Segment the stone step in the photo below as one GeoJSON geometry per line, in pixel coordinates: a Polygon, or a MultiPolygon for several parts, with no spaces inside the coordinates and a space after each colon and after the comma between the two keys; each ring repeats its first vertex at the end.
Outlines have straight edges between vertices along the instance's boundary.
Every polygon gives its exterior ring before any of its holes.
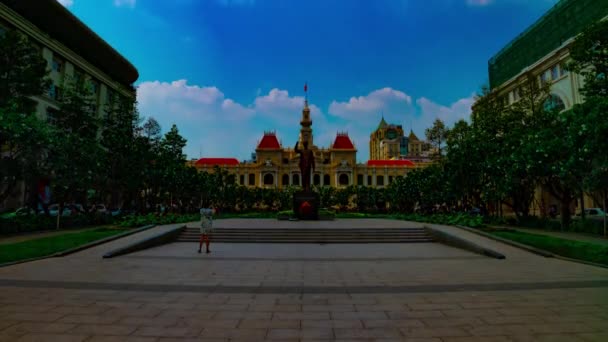
{"type": "MultiPolygon", "coordinates": [[[[236,243],[240,242],[271,243],[376,243],[433,242],[434,240],[424,228],[376,228],[339,229],[307,228],[297,228],[281,229],[259,228],[243,229],[245,228],[215,228],[212,233],[212,241],[217,242],[227,242],[236,243]]],[[[187,227],[180,235],[176,241],[181,242],[198,242],[200,238],[199,227],[187,227]]]]}

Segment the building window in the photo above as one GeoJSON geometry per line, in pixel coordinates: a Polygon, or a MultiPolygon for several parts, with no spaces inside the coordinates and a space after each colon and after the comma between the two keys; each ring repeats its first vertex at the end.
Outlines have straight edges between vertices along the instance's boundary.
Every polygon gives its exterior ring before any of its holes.
{"type": "Polygon", "coordinates": [[[559,69],[558,65],[556,65],[551,68],[551,77],[553,81],[557,80],[559,77],[559,69]]]}
{"type": "Polygon", "coordinates": [[[49,88],[48,96],[52,99],[57,101],[61,100],[61,88],[58,86],[54,84],[51,84],[49,88]]]}
{"type": "Polygon", "coordinates": [[[364,179],[362,174],[358,174],[357,177],[357,185],[363,185],[363,179],[364,179]]]}
{"type": "Polygon", "coordinates": [[[282,161],[283,164],[288,164],[289,163],[289,159],[287,158],[283,158],[282,161]]]}
{"type": "Polygon", "coordinates": [[[388,184],[391,184],[393,181],[393,176],[388,176],[388,184]]]}
{"type": "Polygon", "coordinates": [[[284,186],[288,186],[289,184],[289,175],[285,174],[283,174],[282,179],[282,185],[284,186]]]}
{"type": "Polygon", "coordinates": [[[300,175],[298,174],[293,174],[292,177],[292,184],[298,186],[300,185],[300,175]]]}
{"type": "Polygon", "coordinates": [[[255,184],[255,174],[251,173],[250,175],[249,173],[248,179],[249,177],[248,181],[248,184],[252,186],[256,185],[255,184]]]}
{"type": "Polygon", "coordinates": [[[513,91],[513,95],[514,101],[518,101],[520,98],[520,90],[519,88],[515,88],[513,91]]]}
{"type": "Polygon", "coordinates": [[[544,72],[540,75],[540,80],[541,86],[545,85],[547,81],[547,73],[546,71],[544,72]]]}
{"type": "Polygon", "coordinates": [[[100,87],[100,85],[98,81],[93,79],[91,79],[89,83],[89,85],[91,92],[95,95],[97,95],[99,91],[100,87]]]}
{"type": "Polygon", "coordinates": [[[239,183],[240,185],[244,185],[244,179],[245,181],[244,175],[240,175],[239,179],[239,183]]]}
{"type": "Polygon", "coordinates": [[[349,185],[349,178],[347,174],[342,173],[342,174],[339,175],[339,183],[342,187],[343,186],[349,185]]]}
{"type": "Polygon", "coordinates": [[[331,183],[331,179],[329,174],[325,174],[323,180],[323,184],[329,186],[331,183]]]}
{"type": "Polygon", "coordinates": [[[552,94],[551,94],[544,104],[544,109],[548,111],[552,111],[556,110],[558,111],[562,111],[566,109],[566,107],[563,101],[558,95],[552,94]]]}
{"type": "Polygon", "coordinates": [[[63,61],[58,58],[59,57],[53,57],[52,64],[52,71],[59,73],[61,73],[63,70],[64,65],[63,61]]]}
{"type": "Polygon", "coordinates": [[[113,102],[114,96],[114,92],[108,87],[106,87],[106,98],[105,100],[107,104],[109,104],[113,102]]]}
{"type": "Polygon", "coordinates": [[[313,185],[320,185],[321,181],[321,178],[319,174],[314,174],[313,177],[313,185]]]}
{"type": "Polygon", "coordinates": [[[75,68],[74,67],[73,76],[73,81],[77,84],[81,84],[84,80],[84,73],[82,70],[75,68]]]}
{"type": "Polygon", "coordinates": [[[57,123],[58,113],[59,112],[55,109],[50,107],[47,107],[46,112],[46,120],[49,124],[53,125],[57,123]]]}
{"type": "Polygon", "coordinates": [[[369,175],[367,177],[367,185],[370,186],[372,185],[372,177],[373,176],[369,175]]]}
{"type": "Polygon", "coordinates": [[[384,186],[384,177],[382,175],[378,175],[376,180],[377,182],[377,186],[384,186]]]}
{"type": "Polygon", "coordinates": [[[274,178],[273,174],[268,173],[266,174],[265,174],[263,179],[264,183],[264,185],[274,185],[274,178]]]}
{"type": "Polygon", "coordinates": [[[561,64],[560,65],[560,76],[563,76],[568,74],[568,69],[567,71],[566,65],[567,64],[563,63],[561,64]]]}

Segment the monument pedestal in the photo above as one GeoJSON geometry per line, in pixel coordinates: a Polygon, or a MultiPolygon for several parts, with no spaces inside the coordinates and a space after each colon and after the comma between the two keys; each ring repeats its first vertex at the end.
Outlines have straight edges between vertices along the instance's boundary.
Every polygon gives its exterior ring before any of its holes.
{"type": "Polygon", "coordinates": [[[300,191],[293,194],[293,210],[296,217],[300,220],[318,220],[319,218],[318,214],[320,202],[320,198],[319,194],[311,191],[311,192],[300,191]]]}

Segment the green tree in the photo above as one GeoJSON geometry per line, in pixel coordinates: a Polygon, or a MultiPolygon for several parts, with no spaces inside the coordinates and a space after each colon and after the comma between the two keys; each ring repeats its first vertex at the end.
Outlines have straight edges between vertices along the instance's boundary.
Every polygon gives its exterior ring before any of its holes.
{"type": "MultiPolygon", "coordinates": [[[[40,95],[48,89],[50,81],[47,77],[46,62],[39,51],[29,41],[26,36],[15,30],[11,30],[0,36],[0,155],[0,203],[12,195],[17,184],[21,181],[25,181],[27,188],[34,189],[35,182],[43,172],[40,161],[43,156],[43,147],[47,143],[48,133],[46,126],[35,114],[35,103],[30,96],[40,95]]],[[[30,196],[30,205],[34,206],[35,196],[30,196]]]]}
{"type": "Polygon", "coordinates": [[[577,37],[570,50],[570,56],[571,60],[567,67],[571,70],[583,76],[585,81],[581,93],[588,97],[598,96],[603,97],[608,96],[608,21],[600,21],[586,28],[581,35],[577,37]]]}
{"type": "Polygon", "coordinates": [[[444,123],[441,119],[437,119],[433,122],[433,126],[425,130],[425,134],[427,139],[431,144],[437,151],[436,154],[437,158],[442,159],[442,146],[445,142],[447,138],[448,133],[448,129],[446,127],[444,123]]]}
{"type": "MultiPolygon", "coordinates": [[[[48,147],[48,154],[46,160],[51,171],[51,180],[54,198],[58,202],[62,213],[64,203],[78,200],[84,202],[87,191],[95,187],[100,181],[99,176],[103,167],[103,151],[98,137],[100,124],[90,86],[83,81],[67,80],[64,84],[62,97],[60,101],[59,108],[53,119],[53,124],[50,129],[52,133],[48,147]]],[[[57,217],[57,229],[60,226],[60,213],[57,217]]]]}
{"type": "Polygon", "coordinates": [[[52,82],[46,77],[48,73],[47,69],[47,63],[43,58],[41,52],[33,46],[26,36],[15,30],[11,30],[0,36],[0,108],[4,108],[16,106],[17,112],[26,113],[34,113],[36,103],[29,98],[34,95],[39,95],[45,93],[52,82]]]}

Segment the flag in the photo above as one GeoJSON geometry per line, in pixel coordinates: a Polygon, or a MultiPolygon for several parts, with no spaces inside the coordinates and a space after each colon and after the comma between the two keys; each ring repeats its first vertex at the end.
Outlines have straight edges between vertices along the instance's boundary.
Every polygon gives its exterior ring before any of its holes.
{"type": "Polygon", "coordinates": [[[307,92],[307,83],[305,83],[304,87],[304,91],[307,92]]]}

